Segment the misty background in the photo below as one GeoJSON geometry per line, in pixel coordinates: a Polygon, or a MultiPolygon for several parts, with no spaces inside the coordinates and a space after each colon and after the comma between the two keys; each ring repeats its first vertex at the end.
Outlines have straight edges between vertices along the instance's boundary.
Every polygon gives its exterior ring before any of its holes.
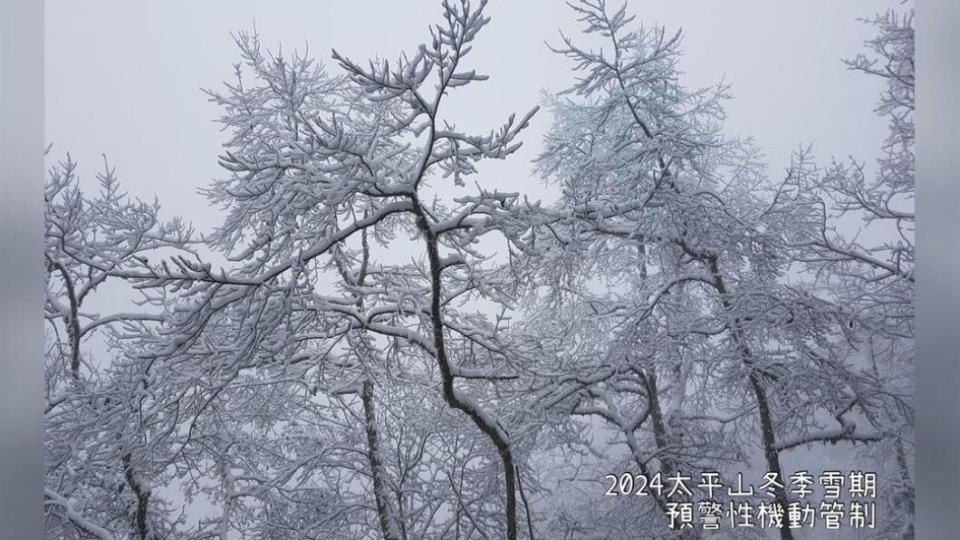
{"type": "MultiPolygon", "coordinates": [[[[418,46],[441,10],[434,0],[263,3],[246,0],[226,2],[76,2],[49,0],[46,7],[45,139],[54,145],[47,160],[60,159],[68,151],[79,164],[81,177],[92,183],[105,154],[117,171],[124,190],[148,200],[158,196],[166,216],[181,215],[204,232],[220,222],[220,216],[196,190],[222,174],[216,159],[226,137],[214,121],[220,113],[199,88],[218,89],[233,78],[233,64],[240,58],[229,32],[257,28],[265,48],[305,51],[337,72],[329,59],[332,47],[354,59],[390,57],[418,46]]],[[[730,84],[733,97],[727,104],[727,135],[752,135],[766,152],[771,174],[778,178],[799,145],[812,143],[818,161],[852,156],[866,162],[869,177],[886,131],[886,120],[871,112],[883,82],[848,71],[840,58],[853,58],[873,29],[857,20],[900,4],[889,0],[764,2],[743,0],[632,1],[627,6],[644,25],[663,24],[670,30],[684,29],[682,67],[689,87],[713,84],[722,78],[730,84]]],[[[579,32],[575,14],[558,0],[526,0],[522,2],[491,2],[486,13],[493,19],[479,36],[470,63],[491,80],[462,89],[446,103],[446,114],[467,132],[485,132],[510,112],[523,113],[541,102],[543,91],[560,92],[574,80],[569,61],[550,51],[545,43],[558,44],[560,30],[572,36],[579,32]]],[[[513,159],[483,165],[484,183],[550,200],[549,191],[532,175],[530,160],[538,154],[550,116],[541,110],[522,137],[525,146],[513,159]]]]}
{"type": "MultiPolygon", "coordinates": [[[[68,151],[79,164],[84,186],[91,186],[105,153],[124,190],[143,199],[159,198],[164,216],[181,215],[204,234],[221,222],[221,215],[196,191],[223,174],[216,161],[226,136],[215,122],[221,113],[200,89],[218,90],[234,77],[233,65],[240,58],[229,32],[257,28],[264,46],[274,52],[305,51],[339,73],[329,58],[332,47],[352,59],[391,58],[420,44],[440,12],[437,1],[283,2],[127,3],[114,0],[89,4],[52,0],[46,8],[45,140],[54,145],[47,161],[60,160],[68,151]]],[[[670,33],[683,28],[685,84],[690,87],[713,84],[722,79],[731,85],[733,99],[727,102],[726,135],[751,135],[764,150],[772,177],[780,179],[793,151],[811,142],[818,162],[853,157],[866,163],[866,175],[872,176],[888,123],[872,111],[883,81],[848,71],[841,59],[854,57],[875,30],[857,20],[900,4],[892,1],[817,1],[782,3],[736,0],[721,2],[703,0],[676,2],[628,1],[638,21],[650,26],[663,24],[670,33]]],[[[541,103],[544,93],[562,91],[574,81],[569,61],[551,52],[545,43],[558,44],[559,30],[574,36],[580,32],[575,15],[560,2],[537,0],[520,2],[491,2],[486,13],[493,19],[478,38],[470,63],[491,80],[459,90],[446,103],[445,115],[466,132],[487,132],[509,113],[520,114],[541,103]]],[[[486,186],[522,192],[534,199],[552,200],[553,194],[532,172],[531,160],[540,153],[542,136],[552,119],[542,110],[521,137],[525,147],[509,160],[483,164],[479,172],[486,186]]],[[[797,469],[788,459],[785,470],[797,469]]]]}

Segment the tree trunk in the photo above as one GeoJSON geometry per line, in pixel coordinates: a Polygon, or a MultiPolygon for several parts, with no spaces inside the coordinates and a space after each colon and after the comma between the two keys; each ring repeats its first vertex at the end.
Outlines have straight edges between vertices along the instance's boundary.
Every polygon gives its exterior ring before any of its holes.
{"type": "Polygon", "coordinates": [[[132,465],[132,454],[128,451],[121,456],[124,477],[128,485],[136,498],[135,506],[132,518],[132,525],[137,538],[140,540],[152,540],[153,536],[151,533],[147,518],[148,504],[151,493],[149,489],[144,489],[136,477],[132,465]]]}
{"type": "Polygon", "coordinates": [[[373,396],[373,383],[369,378],[365,378],[362,384],[361,397],[364,409],[365,427],[367,442],[367,457],[371,469],[373,488],[380,526],[384,540],[400,540],[401,537],[398,530],[397,523],[390,506],[386,493],[386,488],[383,467],[380,457],[379,436],[377,427],[373,396]]]}
{"type": "Polygon", "coordinates": [[[456,391],[452,372],[446,352],[441,308],[442,286],[441,275],[442,269],[437,239],[418,200],[414,197],[417,227],[423,235],[426,244],[431,282],[431,319],[435,352],[442,379],[443,396],[449,406],[465,413],[473,422],[493,443],[501,459],[505,483],[507,540],[517,540],[516,472],[511,449],[505,433],[496,425],[488,421],[485,415],[472,403],[461,400],[456,391]]]}
{"type": "MultiPolygon", "coordinates": [[[[738,321],[734,318],[729,325],[733,339],[741,354],[741,359],[745,366],[750,370],[748,378],[757,404],[761,427],[763,448],[768,471],[776,474],[783,486],[775,488],[774,495],[775,501],[781,506],[785,517],[789,505],[789,501],[786,494],[785,480],[779,458],[779,452],[776,447],[776,440],[768,398],[760,380],[760,375],[755,369],[751,350],[746,343],[738,321]]],[[[716,255],[710,255],[708,259],[709,268],[714,278],[714,286],[721,298],[721,302],[724,309],[728,313],[733,309],[727,297],[727,288],[720,272],[716,255]]],[[[793,535],[787,519],[783,519],[780,529],[781,540],[793,540],[793,535]]]]}

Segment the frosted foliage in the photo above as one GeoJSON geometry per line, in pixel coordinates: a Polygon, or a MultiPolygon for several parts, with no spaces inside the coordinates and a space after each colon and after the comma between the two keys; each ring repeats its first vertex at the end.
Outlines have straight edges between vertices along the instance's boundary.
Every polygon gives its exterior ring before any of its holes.
{"type": "MultiPolygon", "coordinates": [[[[604,496],[603,475],[625,471],[667,477],[716,471],[727,486],[738,472],[791,474],[786,466],[829,448],[884,478],[876,536],[913,537],[913,12],[891,12],[868,20],[877,34],[846,66],[885,81],[877,112],[891,125],[875,168],[858,161],[820,165],[809,147],[797,152],[785,172],[768,172],[759,141],[726,134],[724,104],[733,96],[725,83],[691,89],[681,70],[682,34],[641,24],[625,10],[594,0],[571,2],[583,32],[548,45],[574,69],[570,88],[544,98],[545,134],[532,171],[558,195],[550,204],[490,188],[482,172],[488,160],[514,159],[537,108],[505,117],[484,134],[467,133],[446,113],[461,88],[487,79],[471,62],[475,38],[488,22],[484,3],[447,0],[424,43],[392,59],[361,61],[334,49],[329,66],[305,53],[266,50],[255,31],[233,34],[239,54],[233,79],[205,94],[219,107],[224,135],[220,177],[200,190],[225,218],[215,230],[198,235],[184,220],[164,218],[159,205],[127,196],[108,162],[89,191],[70,156],[52,166],[46,184],[46,526],[49,539],[114,539],[700,538],[699,529],[670,530],[670,507],[690,497],[666,492],[641,499],[604,496]]],[[[794,496],[778,488],[772,500],[786,506],[794,496]]]]}

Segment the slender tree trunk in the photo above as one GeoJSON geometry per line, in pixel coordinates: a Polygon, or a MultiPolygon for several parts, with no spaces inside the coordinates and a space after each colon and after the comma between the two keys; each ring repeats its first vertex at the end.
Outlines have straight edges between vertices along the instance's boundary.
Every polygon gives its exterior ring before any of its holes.
{"type": "Polygon", "coordinates": [[[123,473],[127,484],[133,493],[136,499],[132,520],[132,525],[137,538],[140,540],[152,540],[153,536],[151,533],[147,518],[148,504],[151,493],[149,489],[145,489],[136,477],[132,464],[132,454],[128,451],[121,455],[123,469],[123,473]]]}
{"type": "MultiPolygon", "coordinates": [[[[226,458],[222,458],[220,465],[221,482],[223,484],[224,498],[221,510],[221,515],[219,527],[219,540],[228,540],[230,525],[230,518],[232,511],[234,494],[233,485],[233,480],[231,477],[229,467],[226,458]]],[[[229,449],[228,445],[224,450],[220,451],[225,455],[229,449]]]]}
{"type": "MultiPolygon", "coordinates": [[[[754,394],[758,409],[761,427],[762,441],[768,472],[776,473],[777,477],[783,485],[774,489],[774,500],[781,506],[785,517],[789,505],[789,501],[786,494],[785,481],[779,457],[779,451],[776,447],[776,440],[768,398],[760,380],[760,373],[756,371],[751,350],[745,341],[742,331],[738,322],[734,319],[730,324],[730,328],[734,342],[741,354],[742,361],[749,370],[749,383],[754,394]]],[[[714,286],[720,296],[723,308],[728,314],[733,309],[727,297],[727,288],[720,272],[716,255],[712,255],[707,258],[710,270],[714,280],[714,286]]],[[[780,535],[782,540],[793,540],[793,535],[788,522],[785,518],[780,526],[780,535]]]]}
{"type": "Polygon", "coordinates": [[[517,487],[524,507],[529,536],[530,540],[534,540],[535,536],[532,521],[532,517],[527,499],[523,489],[521,476],[518,467],[516,470],[516,475],[517,487]]]}
{"type": "Polygon", "coordinates": [[[361,398],[364,410],[365,427],[367,442],[367,456],[371,469],[373,488],[375,500],[379,518],[379,523],[384,540],[401,540],[398,528],[387,497],[383,466],[380,457],[379,436],[376,420],[372,381],[367,376],[362,383],[361,398]]]}
{"type": "MultiPolygon", "coordinates": [[[[366,456],[371,469],[371,474],[375,503],[377,510],[379,524],[384,540],[399,540],[403,538],[397,517],[393,512],[388,499],[383,465],[380,455],[380,440],[376,417],[374,398],[374,385],[366,366],[364,366],[365,372],[360,394],[364,412],[365,430],[367,446],[366,456]]],[[[367,230],[363,229],[361,236],[362,251],[360,268],[356,278],[356,286],[361,289],[365,284],[368,271],[370,255],[367,230]]],[[[362,309],[364,304],[363,294],[358,292],[356,303],[357,307],[362,309]]],[[[343,268],[345,278],[349,280],[349,272],[343,268]]],[[[369,214],[365,211],[363,215],[365,219],[369,214]]]]}
{"type": "MultiPolygon", "coordinates": [[[[669,477],[677,470],[674,461],[669,455],[669,449],[670,443],[661,405],[656,373],[651,370],[644,378],[644,383],[647,389],[650,414],[654,436],[654,443],[660,456],[661,472],[664,476],[669,477]]],[[[700,531],[696,529],[685,529],[680,531],[680,539],[696,539],[701,537],[700,531]]],[[[687,497],[680,493],[676,493],[673,498],[665,496],[666,502],[687,501],[687,497]]]]}
{"type": "MultiPolygon", "coordinates": [[[[647,396],[647,404],[653,426],[654,442],[659,454],[665,457],[660,458],[662,473],[668,476],[673,473],[673,461],[663,453],[667,446],[667,435],[660,402],[656,371],[652,369],[647,370],[637,369],[636,373],[641,377],[647,396]]],[[[647,251],[645,244],[641,243],[638,246],[638,255],[640,259],[640,276],[643,281],[648,275],[646,259],[647,251]]],[[[648,325],[647,320],[640,324],[648,325]]]]}
{"type": "Polygon", "coordinates": [[[902,486],[899,496],[897,498],[897,503],[902,504],[910,517],[910,521],[907,525],[903,538],[905,540],[913,540],[915,534],[913,518],[915,514],[914,503],[914,496],[912,486],[914,485],[910,475],[905,451],[902,442],[899,438],[895,438],[896,460],[900,471],[902,486]]]}
{"type": "Polygon", "coordinates": [[[62,276],[70,305],[70,315],[66,322],[68,337],[70,340],[70,372],[74,380],[79,380],[80,376],[79,372],[80,368],[80,346],[81,332],[79,320],[79,302],[75,290],[73,282],[65,266],[59,262],[54,262],[51,264],[58,269],[62,276]]]}
{"type": "MultiPolygon", "coordinates": [[[[650,370],[644,378],[644,382],[646,387],[648,398],[648,405],[653,429],[654,441],[658,451],[662,452],[667,449],[669,442],[667,439],[667,433],[660,402],[656,373],[650,370]]],[[[665,457],[660,458],[662,473],[669,477],[674,471],[672,459],[665,457]]]]}
{"type": "Polygon", "coordinates": [[[441,308],[442,286],[441,274],[442,270],[437,239],[418,200],[414,195],[414,209],[417,227],[423,236],[426,244],[431,282],[431,318],[436,359],[441,373],[443,393],[444,398],[450,407],[464,412],[473,422],[493,443],[501,459],[504,474],[506,497],[506,512],[507,540],[517,540],[517,517],[516,472],[511,449],[505,433],[498,426],[487,420],[486,416],[472,403],[461,400],[456,391],[454,384],[454,379],[446,351],[441,308]]]}
{"type": "MultiPolygon", "coordinates": [[[[660,463],[660,473],[668,477],[673,474],[675,467],[674,461],[669,456],[669,441],[661,403],[657,375],[655,369],[645,370],[638,367],[635,372],[640,376],[646,392],[648,408],[653,429],[654,441],[660,463]]],[[[639,243],[638,247],[639,267],[641,279],[645,280],[648,275],[646,259],[647,249],[645,244],[639,243]]],[[[669,497],[655,496],[658,506],[665,515],[670,515],[668,503],[675,502],[669,497]]],[[[701,537],[700,532],[695,530],[682,530],[679,538],[688,539],[696,539],[701,537]]],[[[641,471],[644,475],[649,476],[641,462],[641,471]]],[[[637,454],[636,459],[639,464],[639,458],[637,454]]]]}

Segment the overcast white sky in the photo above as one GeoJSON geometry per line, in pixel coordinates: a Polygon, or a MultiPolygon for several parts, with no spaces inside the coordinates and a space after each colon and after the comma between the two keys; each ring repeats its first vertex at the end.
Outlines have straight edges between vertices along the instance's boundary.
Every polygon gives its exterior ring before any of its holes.
{"type": "MultiPolygon", "coordinates": [[[[167,215],[181,214],[206,231],[219,221],[195,190],[220,174],[215,160],[225,137],[214,120],[220,113],[198,88],[215,88],[232,77],[232,64],[239,58],[228,32],[257,26],[266,46],[304,49],[305,44],[332,69],[331,47],[359,60],[376,55],[392,57],[428,39],[427,28],[440,14],[439,0],[378,1],[374,0],[257,2],[249,0],[191,2],[102,0],[97,2],[48,0],[46,8],[46,140],[55,144],[52,158],[69,151],[80,162],[82,175],[91,180],[106,152],[129,192],[146,197],[159,196],[167,215]]],[[[846,70],[840,59],[855,55],[872,29],[856,20],[897,4],[889,0],[802,0],[772,2],[763,0],[633,0],[627,8],[645,23],[684,29],[684,67],[689,85],[709,84],[725,76],[735,95],[729,106],[728,134],[752,134],[767,151],[773,173],[778,174],[798,144],[812,142],[818,158],[854,156],[873,161],[885,132],[885,123],[872,114],[880,82],[846,70]]],[[[574,77],[567,60],[550,52],[543,42],[557,43],[558,29],[573,35],[580,29],[573,14],[559,0],[491,1],[487,12],[493,19],[481,34],[470,58],[471,65],[492,78],[460,92],[448,102],[447,117],[462,127],[486,131],[511,112],[522,112],[539,103],[541,90],[564,89],[574,77]]],[[[526,134],[524,152],[505,163],[487,164],[481,170],[484,182],[538,195],[544,190],[531,176],[529,159],[535,155],[550,117],[542,110],[526,134]]]]}

